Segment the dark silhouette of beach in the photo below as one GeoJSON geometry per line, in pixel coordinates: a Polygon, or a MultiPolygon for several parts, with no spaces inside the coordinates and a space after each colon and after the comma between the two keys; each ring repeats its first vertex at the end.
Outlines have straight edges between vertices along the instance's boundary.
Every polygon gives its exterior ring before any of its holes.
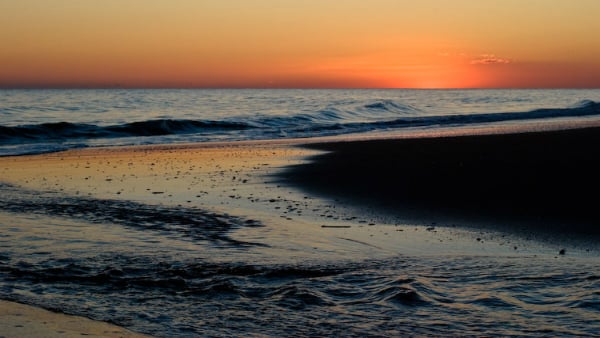
{"type": "Polygon", "coordinates": [[[446,214],[456,216],[525,221],[549,231],[599,235],[598,196],[600,185],[600,128],[592,127],[567,130],[481,135],[352,141],[309,144],[303,146],[327,152],[313,157],[310,162],[292,167],[282,175],[285,181],[309,191],[359,205],[375,206],[383,212],[416,214],[421,216],[446,214]]]}

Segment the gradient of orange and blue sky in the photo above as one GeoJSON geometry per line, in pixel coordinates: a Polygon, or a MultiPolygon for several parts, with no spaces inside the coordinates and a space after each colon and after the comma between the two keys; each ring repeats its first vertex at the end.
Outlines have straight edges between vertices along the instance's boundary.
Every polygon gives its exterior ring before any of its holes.
{"type": "Polygon", "coordinates": [[[355,87],[444,88],[600,88],[600,0],[273,0],[0,0],[0,88],[27,87],[197,87],[346,88],[355,87]]]}

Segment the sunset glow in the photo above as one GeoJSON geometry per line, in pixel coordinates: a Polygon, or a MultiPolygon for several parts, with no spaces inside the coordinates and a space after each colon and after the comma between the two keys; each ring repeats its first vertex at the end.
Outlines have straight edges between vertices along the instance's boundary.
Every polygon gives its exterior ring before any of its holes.
{"type": "Polygon", "coordinates": [[[357,1],[221,0],[116,0],[94,1],[64,0],[0,0],[0,88],[34,87],[172,87],[341,88],[346,87],[451,88],[506,88],[600,87],[600,46],[597,35],[600,30],[600,0],[452,0],[398,1],[390,0],[357,1]]]}

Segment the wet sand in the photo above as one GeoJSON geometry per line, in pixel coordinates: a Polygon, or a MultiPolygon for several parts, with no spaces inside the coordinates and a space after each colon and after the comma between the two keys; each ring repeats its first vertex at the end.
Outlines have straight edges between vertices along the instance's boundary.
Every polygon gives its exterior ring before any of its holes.
{"type": "Polygon", "coordinates": [[[0,333],[2,337],[11,338],[15,338],[26,337],[30,338],[77,337],[136,337],[148,337],[117,326],[102,322],[94,321],[86,318],[66,315],[49,311],[34,307],[12,302],[0,300],[0,333]]]}
{"type": "Polygon", "coordinates": [[[237,229],[232,235],[233,239],[277,247],[274,243],[286,243],[281,252],[265,254],[269,257],[287,257],[291,246],[304,255],[350,257],[354,253],[363,258],[365,248],[381,248],[385,254],[479,250],[458,229],[471,228],[514,233],[517,227],[535,235],[560,234],[558,241],[562,243],[564,235],[598,235],[593,196],[600,184],[596,176],[600,168],[600,127],[511,133],[506,130],[477,130],[478,135],[464,136],[465,131],[452,130],[435,136],[420,133],[371,139],[362,136],[339,139],[307,139],[81,149],[41,155],[0,158],[0,173],[3,182],[34,191],[58,193],[62,195],[107,200],[122,200],[195,209],[240,217],[265,226],[237,229]],[[418,231],[436,225],[435,238],[418,231]],[[336,250],[327,250],[333,244],[336,250]]]}
{"type": "Polygon", "coordinates": [[[433,214],[443,214],[483,220],[521,221],[541,231],[554,231],[567,234],[600,235],[596,198],[600,185],[600,147],[600,127],[483,135],[332,142],[305,145],[308,148],[328,152],[312,157],[310,162],[293,167],[284,174],[285,179],[304,190],[318,195],[333,196],[350,204],[371,206],[392,214],[412,213],[421,217],[433,214]]]}

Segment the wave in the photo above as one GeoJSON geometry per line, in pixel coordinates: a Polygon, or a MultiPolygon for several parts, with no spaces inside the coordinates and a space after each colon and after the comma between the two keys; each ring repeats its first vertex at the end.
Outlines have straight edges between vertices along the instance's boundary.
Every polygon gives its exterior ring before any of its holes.
{"type": "Polygon", "coordinates": [[[533,119],[537,119],[567,117],[576,117],[596,115],[600,115],[600,103],[592,101],[585,101],[571,108],[540,109],[524,112],[487,113],[425,116],[405,117],[393,120],[369,123],[370,127],[381,128],[389,128],[405,126],[449,125],[488,123],[494,122],[517,121],[533,119]]]}
{"type": "Polygon", "coordinates": [[[0,126],[0,140],[14,141],[29,140],[53,140],[76,139],[106,138],[151,136],[160,136],[164,135],[196,133],[209,130],[239,130],[251,128],[249,125],[239,122],[182,120],[163,119],[128,123],[119,125],[101,126],[90,124],[62,122],[54,123],[48,123],[10,127],[0,126]]]}
{"type": "Polygon", "coordinates": [[[377,101],[363,105],[365,109],[375,111],[387,111],[401,113],[419,113],[420,111],[419,109],[410,105],[406,104],[402,104],[395,102],[392,100],[377,100],[377,101]]]}
{"type": "MultiPolygon", "coordinates": [[[[314,137],[414,127],[466,126],[476,124],[570,117],[579,117],[600,115],[600,103],[589,100],[583,101],[574,106],[565,108],[536,109],[531,111],[517,112],[455,114],[433,114],[408,105],[398,103],[391,100],[374,100],[367,103],[339,103],[319,110],[288,115],[271,115],[258,113],[254,116],[230,117],[220,120],[172,119],[156,119],[104,126],[93,124],[64,122],[11,126],[0,126],[0,155],[32,153],[32,147],[23,145],[55,144],[59,143],[63,145],[60,149],[94,145],[110,145],[110,142],[96,142],[96,140],[119,138],[123,140],[156,137],[164,137],[156,140],[147,140],[148,143],[171,142],[181,141],[190,142],[217,140],[230,141],[248,139],[261,139],[295,137],[314,137]],[[4,148],[17,145],[22,146],[12,149],[4,148]]],[[[52,151],[53,147],[39,147],[34,147],[36,152],[52,151]]],[[[139,143],[123,141],[122,145],[139,143]]]]}
{"type": "Polygon", "coordinates": [[[365,132],[369,131],[411,127],[442,126],[457,126],[478,124],[500,122],[521,121],[525,120],[570,117],[579,117],[600,115],[600,103],[588,100],[569,108],[541,109],[524,112],[489,113],[471,114],[430,115],[422,116],[404,116],[400,118],[370,122],[355,122],[343,123],[317,124],[301,127],[291,129],[297,132],[310,132],[318,134],[322,132],[342,131],[346,133],[353,132],[365,132]]]}

